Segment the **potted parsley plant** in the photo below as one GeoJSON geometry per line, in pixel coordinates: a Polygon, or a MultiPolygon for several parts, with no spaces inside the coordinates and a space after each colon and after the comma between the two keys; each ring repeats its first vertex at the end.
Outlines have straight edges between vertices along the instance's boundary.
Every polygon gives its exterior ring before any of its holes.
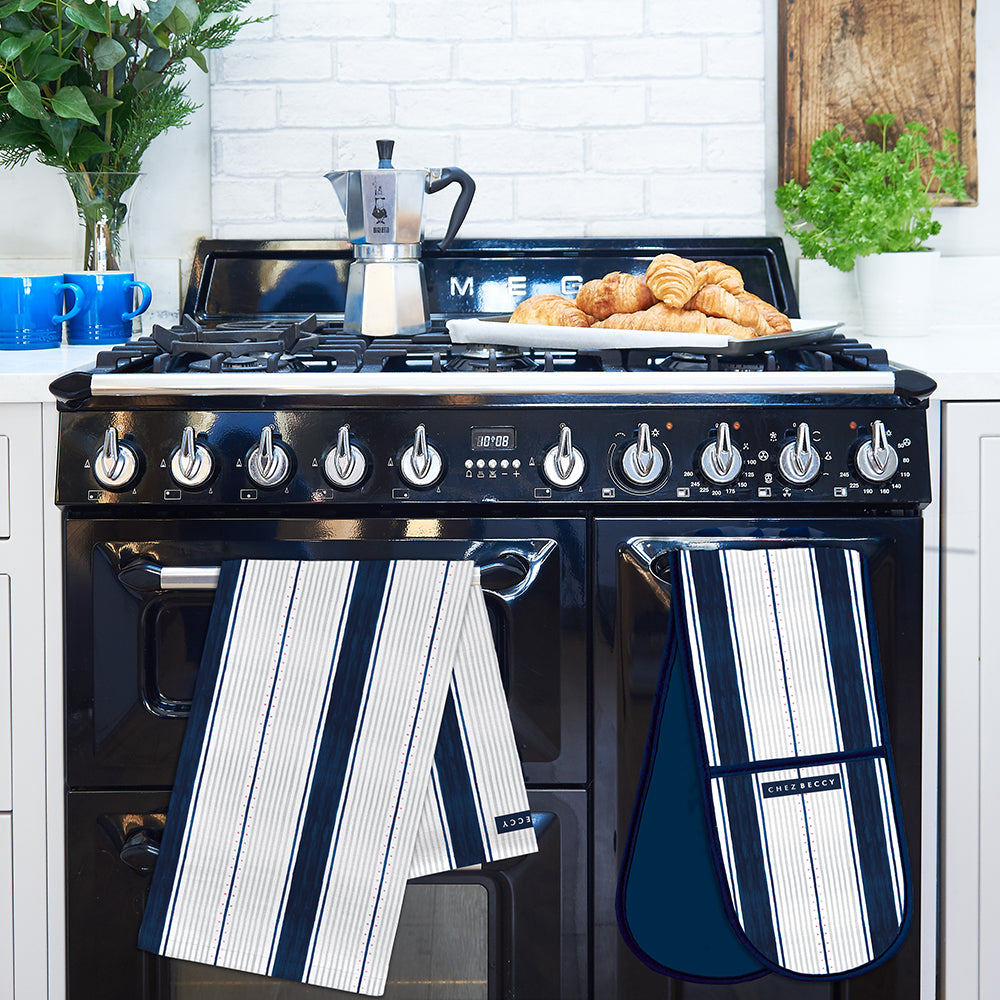
{"type": "Polygon", "coordinates": [[[866,334],[918,333],[926,322],[939,254],[926,244],[942,227],[933,217],[933,209],[949,196],[958,201],[967,199],[964,182],[967,169],[957,157],[957,133],[943,129],[941,148],[931,146],[926,125],[906,122],[893,143],[888,136],[897,116],[876,113],[865,120],[882,131],[880,140],[854,139],[841,123],[819,135],[811,145],[805,186],[792,179],[776,190],[776,202],[784,216],[786,232],[798,241],[804,258],[820,258],[841,271],[857,270],[866,334]]]}

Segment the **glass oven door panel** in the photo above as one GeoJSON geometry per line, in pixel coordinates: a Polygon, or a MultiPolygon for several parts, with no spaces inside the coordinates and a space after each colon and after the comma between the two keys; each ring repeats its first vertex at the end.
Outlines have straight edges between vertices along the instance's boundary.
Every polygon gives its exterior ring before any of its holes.
{"type": "Polygon", "coordinates": [[[215,521],[192,519],[177,521],[68,521],[67,526],[66,577],[67,764],[70,787],[157,787],[171,784],[214,595],[212,572],[223,560],[242,558],[369,559],[408,558],[472,559],[481,567],[483,587],[516,737],[528,784],[583,784],[587,777],[587,693],[584,594],[584,522],[580,520],[289,520],[215,521]]]}
{"type": "MultiPolygon", "coordinates": [[[[615,920],[614,895],[620,862],[618,847],[624,842],[641,773],[652,707],[659,677],[671,603],[668,551],[699,540],[746,539],[747,544],[849,544],[865,552],[869,567],[889,723],[909,854],[916,863],[920,858],[921,696],[922,523],[918,517],[763,521],[599,519],[597,525],[594,656],[595,798],[595,995],[633,996],[664,987],[665,979],[642,965],[623,943],[615,920]],[[616,746],[617,754],[601,753],[604,746],[616,746]]],[[[763,997],[828,998],[847,996],[861,1000],[915,1000],[918,994],[919,958],[919,913],[914,913],[914,923],[898,955],[879,969],[841,984],[796,984],[789,994],[762,985],[784,983],[773,975],[752,983],[726,987],[733,1000],[756,1000],[763,997]]],[[[676,1000],[707,996],[719,988],[669,981],[676,1000]]],[[[919,863],[911,864],[915,892],[919,898],[919,863]]]]}
{"type": "MultiPolygon", "coordinates": [[[[583,790],[531,790],[528,794],[540,843],[538,853],[489,865],[414,880],[407,887],[384,996],[389,1000],[501,1000],[508,998],[575,1000],[588,995],[587,793],[583,790]]],[[[243,1000],[300,1000],[356,996],[197,964],[157,958],[138,949],[135,944],[169,798],[165,791],[70,792],[68,794],[67,920],[68,934],[67,995],[70,1000],[94,1000],[106,997],[141,997],[145,1000],[217,1000],[231,996],[243,1000]]]]}

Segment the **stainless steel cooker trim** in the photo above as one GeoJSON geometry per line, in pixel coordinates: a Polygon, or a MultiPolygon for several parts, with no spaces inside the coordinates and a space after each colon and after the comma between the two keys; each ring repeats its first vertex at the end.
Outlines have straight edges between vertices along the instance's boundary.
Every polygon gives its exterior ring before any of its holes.
{"type": "Polygon", "coordinates": [[[120,372],[93,375],[89,389],[93,396],[143,397],[205,395],[231,396],[260,395],[370,395],[415,396],[468,394],[502,396],[543,394],[621,396],[690,394],[765,394],[769,395],[828,394],[862,394],[893,395],[897,390],[893,371],[843,372],[695,372],[607,372],[559,373],[553,377],[537,372],[484,373],[471,372],[343,373],[338,374],[298,372],[293,374],[229,373],[222,375],[195,372],[132,374],[120,372]]]}

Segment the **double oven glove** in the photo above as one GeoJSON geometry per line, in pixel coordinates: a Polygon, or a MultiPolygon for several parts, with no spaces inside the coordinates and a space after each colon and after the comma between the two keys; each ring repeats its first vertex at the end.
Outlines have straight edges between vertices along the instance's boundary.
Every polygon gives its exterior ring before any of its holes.
{"type": "MultiPolygon", "coordinates": [[[[745,951],[768,970],[801,979],[836,980],[861,973],[889,959],[903,942],[910,923],[912,895],[888,735],[867,567],[862,554],[851,548],[822,545],[739,547],[682,548],[671,553],[672,633],[668,646],[683,663],[691,710],[694,748],[703,794],[707,835],[721,889],[721,902],[745,951]]],[[[624,879],[635,844],[627,845],[624,879]]]]}

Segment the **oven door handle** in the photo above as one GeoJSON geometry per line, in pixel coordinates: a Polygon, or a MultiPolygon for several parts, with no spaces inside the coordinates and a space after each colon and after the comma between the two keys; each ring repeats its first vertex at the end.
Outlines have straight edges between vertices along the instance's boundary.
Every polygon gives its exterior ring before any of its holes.
{"type": "MultiPolygon", "coordinates": [[[[138,560],[130,563],[119,571],[118,576],[120,582],[129,589],[136,592],[179,590],[213,590],[217,587],[220,571],[219,566],[161,566],[149,560],[138,560]]],[[[506,603],[516,600],[530,585],[537,572],[537,566],[546,553],[528,553],[512,550],[497,554],[490,561],[477,566],[484,591],[495,595],[506,603]],[[491,589],[484,578],[496,572],[512,572],[519,578],[503,589],[491,589]]]]}
{"type": "Polygon", "coordinates": [[[649,575],[663,585],[670,585],[669,565],[667,559],[671,551],[683,548],[718,548],[721,542],[728,546],[750,548],[764,546],[775,546],[792,547],[804,545],[860,545],[866,540],[862,537],[803,537],[788,535],[772,535],[759,534],[743,536],[656,536],[632,537],[621,546],[621,551],[626,554],[649,575]]]}

